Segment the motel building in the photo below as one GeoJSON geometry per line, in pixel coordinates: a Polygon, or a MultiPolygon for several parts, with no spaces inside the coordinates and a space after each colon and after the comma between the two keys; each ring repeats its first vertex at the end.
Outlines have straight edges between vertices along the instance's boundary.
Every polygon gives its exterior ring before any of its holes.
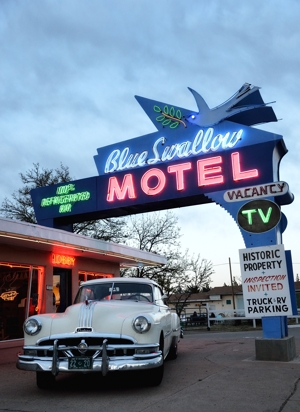
{"type": "Polygon", "coordinates": [[[61,230],[9,219],[0,218],[0,349],[22,345],[23,333],[23,322],[29,316],[36,314],[62,312],[73,302],[80,282],[93,279],[120,276],[120,268],[147,266],[158,266],[167,264],[165,257],[123,245],[95,239],[61,230]]]}

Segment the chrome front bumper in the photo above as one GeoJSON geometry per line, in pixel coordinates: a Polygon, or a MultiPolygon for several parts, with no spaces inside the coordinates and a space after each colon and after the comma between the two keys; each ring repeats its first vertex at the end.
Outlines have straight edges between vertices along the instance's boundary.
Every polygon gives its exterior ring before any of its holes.
{"type": "MultiPolygon", "coordinates": [[[[18,355],[17,366],[18,369],[29,371],[40,371],[51,372],[55,376],[60,372],[84,373],[91,372],[101,372],[104,377],[109,371],[117,371],[140,370],[150,369],[158,367],[163,364],[163,357],[162,352],[158,349],[158,345],[126,345],[138,349],[144,349],[148,347],[154,348],[157,347],[157,349],[154,353],[144,354],[135,354],[132,356],[108,356],[106,351],[112,349],[114,345],[107,346],[106,341],[104,341],[98,352],[102,356],[93,357],[92,369],[69,369],[69,357],[67,356],[63,358],[58,356],[58,349],[61,350],[58,346],[57,340],[52,347],[44,348],[33,346],[24,346],[24,352],[46,349],[53,350],[53,357],[40,356],[21,354],[18,355]]],[[[67,352],[69,348],[63,347],[64,351],[67,352]]]]}

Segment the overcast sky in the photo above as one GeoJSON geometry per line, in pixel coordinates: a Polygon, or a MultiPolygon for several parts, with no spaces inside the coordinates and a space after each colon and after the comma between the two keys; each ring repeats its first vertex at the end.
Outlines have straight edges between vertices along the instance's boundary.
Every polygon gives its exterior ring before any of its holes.
{"type": "MultiPolygon", "coordinates": [[[[193,88],[204,97],[210,107],[215,107],[229,98],[246,82],[259,86],[265,102],[277,101],[273,107],[280,122],[259,126],[265,130],[282,135],[289,151],[281,162],[280,179],[287,182],[295,196],[295,202],[282,208],[288,219],[288,226],[283,236],[284,248],[292,251],[295,275],[300,272],[299,222],[300,138],[299,126],[300,14],[300,2],[296,0],[196,0],[84,0],[0,0],[0,132],[1,146],[0,203],[22,185],[18,174],[29,170],[35,162],[46,168],[58,168],[61,162],[68,167],[74,179],[96,176],[97,172],[93,157],[99,147],[153,132],[155,128],[133,96],[138,95],[192,110],[197,110],[194,98],[186,87],[193,88]]],[[[233,276],[240,276],[238,250],[245,247],[237,225],[227,213],[214,203],[175,210],[182,229],[182,246],[213,262],[215,270],[212,286],[219,286],[230,282],[228,261],[231,257],[233,276]]]]}

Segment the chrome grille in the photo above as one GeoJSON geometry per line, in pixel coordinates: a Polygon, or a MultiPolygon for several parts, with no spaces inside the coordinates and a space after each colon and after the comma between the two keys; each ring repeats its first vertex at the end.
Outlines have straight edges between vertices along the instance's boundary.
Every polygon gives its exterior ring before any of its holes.
{"type": "MultiPolygon", "coordinates": [[[[57,345],[58,357],[60,358],[81,356],[80,348],[83,342],[88,346],[85,352],[85,356],[93,357],[94,358],[101,357],[103,341],[107,340],[107,353],[109,357],[132,356],[135,354],[135,343],[129,339],[124,339],[113,337],[84,337],[80,336],[72,337],[64,337],[57,339],[57,345]]],[[[43,357],[53,357],[53,353],[54,339],[52,340],[44,340],[36,347],[38,356],[43,357]]]]}

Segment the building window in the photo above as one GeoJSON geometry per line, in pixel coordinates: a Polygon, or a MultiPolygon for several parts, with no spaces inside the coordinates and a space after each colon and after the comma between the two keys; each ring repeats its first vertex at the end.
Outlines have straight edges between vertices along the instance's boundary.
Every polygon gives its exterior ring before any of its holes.
{"type": "Polygon", "coordinates": [[[226,304],[229,305],[231,305],[231,300],[229,298],[227,301],[226,299],[226,304]]]}
{"type": "Polygon", "coordinates": [[[113,274],[108,274],[97,272],[91,272],[83,271],[79,271],[79,277],[78,275],[79,284],[84,281],[97,279],[104,278],[112,278],[113,276],[113,274]]]}
{"type": "Polygon", "coordinates": [[[42,283],[41,278],[44,272],[43,268],[19,264],[0,262],[0,340],[5,340],[18,339],[23,337],[23,323],[26,318],[40,312],[42,303],[42,283]]]}

